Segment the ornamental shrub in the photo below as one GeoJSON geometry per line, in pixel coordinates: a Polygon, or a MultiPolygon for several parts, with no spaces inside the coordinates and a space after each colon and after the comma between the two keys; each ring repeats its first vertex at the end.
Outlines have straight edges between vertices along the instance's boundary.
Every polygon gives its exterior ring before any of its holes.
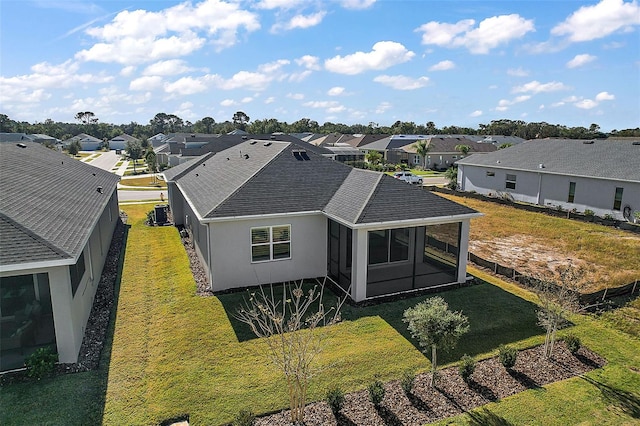
{"type": "Polygon", "coordinates": [[[325,400],[331,409],[334,415],[340,411],[344,405],[345,399],[342,389],[336,386],[332,388],[328,391],[326,395],[325,400]]]}
{"type": "Polygon", "coordinates": [[[499,359],[502,365],[508,370],[512,368],[516,364],[517,356],[518,352],[516,348],[510,346],[500,345],[498,349],[499,349],[499,359]]]}
{"type": "Polygon", "coordinates": [[[384,398],[385,393],[385,389],[383,384],[380,380],[376,380],[368,386],[369,397],[371,402],[373,403],[376,408],[379,408],[384,398]]]}
{"type": "Polygon", "coordinates": [[[570,333],[565,336],[563,340],[567,346],[567,347],[571,353],[571,354],[575,355],[580,348],[581,346],[581,342],[579,337],[572,333],[570,333]]]}
{"type": "Polygon", "coordinates": [[[416,376],[414,372],[410,370],[406,370],[403,374],[401,378],[400,383],[402,389],[408,397],[412,392],[414,387],[415,381],[416,376]]]}
{"type": "Polygon", "coordinates": [[[465,383],[469,383],[471,376],[475,370],[476,366],[476,363],[474,359],[466,354],[461,357],[461,363],[459,366],[459,373],[462,378],[465,382],[465,383]]]}
{"type": "Polygon", "coordinates": [[[47,347],[40,348],[26,358],[25,363],[27,370],[27,375],[32,378],[39,380],[44,377],[49,376],[54,370],[58,358],[57,354],[47,347]]]}
{"type": "Polygon", "coordinates": [[[241,410],[235,417],[232,423],[232,426],[253,426],[255,422],[255,415],[249,410],[241,410]]]}

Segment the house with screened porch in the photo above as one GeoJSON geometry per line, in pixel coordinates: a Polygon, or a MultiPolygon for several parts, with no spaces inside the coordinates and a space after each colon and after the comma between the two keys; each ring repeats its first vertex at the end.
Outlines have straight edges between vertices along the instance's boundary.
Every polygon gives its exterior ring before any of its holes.
{"type": "Polygon", "coordinates": [[[408,185],[382,173],[352,168],[306,149],[304,143],[263,140],[249,140],[224,151],[207,154],[163,172],[168,185],[168,198],[175,225],[187,230],[214,292],[265,284],[328,277],[356,302],[391,294],[459,284],[467,281],[466,266],[470,221],[481,213],[420,188],[408,185]]]}

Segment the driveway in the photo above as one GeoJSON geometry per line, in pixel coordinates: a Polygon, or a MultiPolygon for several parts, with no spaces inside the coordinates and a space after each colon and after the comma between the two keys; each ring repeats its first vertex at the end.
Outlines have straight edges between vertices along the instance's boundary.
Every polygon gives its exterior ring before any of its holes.
{"type": "Polygon", "coordinates": [[[156,201],[159,203],[167,203],[167,190],[128,190],[118,189],[118,199],[119,203],[137,201],[156,201]],[[163,202],[161,199],[161,193],[164,200],[163,202]]]}
{"type": "Polygon", "coordinates": [[[101,155],[88,163],[94,166],[110,172],[115,165],[120,159],[120,155],[116,155],[115,150],[111,150],[107,152],[100,152],[101,155]]]}

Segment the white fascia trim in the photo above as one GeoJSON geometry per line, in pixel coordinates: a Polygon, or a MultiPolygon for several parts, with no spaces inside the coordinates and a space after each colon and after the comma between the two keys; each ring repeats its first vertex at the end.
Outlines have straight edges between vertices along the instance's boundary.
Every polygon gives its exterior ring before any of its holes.
{"type": "Polygon", "coordinates": [[[461,215],[442,216],[430,218],[411,219],[405,220],[378,222],[358,224],[352,224],[332,215],[324,213],[327,217],[352,229],[359,229],[372,230],[411,227],[426,225],[444,224],[460,222],[484,216],[482,213],[472,213],[461,215]]]}
{"type": "Polygon", "coordinates": [[[36,262],[22,263],[7,265],[0,265],[0,273],[22,271],[34,269],[43,269],[64,266],[68,266],[76,264],[78,259],[68,258],[66,259],[52,260],[48,261],[36,262]]]}
{"type": "Polygon", "coordinates": [[[292,212],[280,213],[268,214],[254,215],[232,216],[214,218],[210,218],[202,219],[202,223],[207,223],[224,222],[246,220],[269,219],[283,218],[303,216],[317,215],[321,215],[325,214],[321,211],[304,211],[300,212],[292,212]]]}
{"type": "Polygon", "coordinates": [[[492,168],[505,170],[526,172],[537,174],[557,175],[558,176],[575,177],[591,179],[625,182],[626,183],[640,183],[640,180],[633,180],[621,178],[603,177],[588,175],[584,175],[560,172],[549,171],[544,169],[531,169],[517,168],[499,165],[491,165],[469,164],[462,164],[458,163],[458,166],[464,167],[468,166],[484,168],[492,168]]]}

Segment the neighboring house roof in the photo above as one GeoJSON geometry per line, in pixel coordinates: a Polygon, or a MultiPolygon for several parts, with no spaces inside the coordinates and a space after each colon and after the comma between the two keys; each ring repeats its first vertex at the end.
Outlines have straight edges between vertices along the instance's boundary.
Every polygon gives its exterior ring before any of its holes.
{"type": "Polygon", "coordinates": [[[640,137],[634,141],[583,140],[553,139],[532,140],[504,149],[478,156],[471,156],[458,161],[457,164],[526,171],[551,174],[567,175],[608,179],[640,182],[640,137]]]}
{"type": "Polygon", "coordinates": [[[190,162],[182,164],[164,172],[167,181],[174,181],[201,219],[206,219],[311,212],[323,212],[353,225],[404,220],[414,220],[435,217],[475,214],[475,211],[417,187],[413,187],[382,173],[355,169],[324,157],[310,150],[301,150],[299,145],[287,142],[251,140],[216,154],[210,153],[190,162]]]}
{"type": "Polygon", "coordinates": [[[64,141],[64,144],[67,145],[72,142],[74,141],[83,142],[89,142],[100,143],[103,141],[99,139],[90,135],[83,133],[81,133],[64,141]]]}
{"type": "Polygon", "coordinates": [[[71,264],[77,259],[116,188],[119,177],[111,173],[73,159],[66,155],[46,148],[37,143],[25,142],[20,144],[10,143],[0,144],[0,227],[0,267],[55,261],[71,264]]]}
{"type": "Polygon", "coordinates": [[[109,142],[130,142],[139,141],[139,139],[134,137],[127,134],[122,134],[120,135],[115,137],[110,140],[109,142]]]}
{"type": "Polygon", "coordinates": [[[523,138],[515,136],[491,135],[451,135],[454,137],[464,137],[478,142],[487,143],[491,143],[498,146],[504,144],[504,143],[517,144],[521,143],[525,141],[523,138]]]}
{"type": "Polygon", "coordinates": [[[332,152],[337,155],[349,155],[362,156],[364,155],[363,151],[350,145],[346,143],[339,143],[332,146],[325,147],[332,152]]]}
{"type": "Polygon", "coordinates": [[[0,142],[14,142],[26,140],[29,140],[28,136],[24,133],[0,133],[0,142]]]}
{"type": "MultiPolygon", "coordinates": [[[[471,147],[471,150],[466,154],[493,152],[498,149],[495,145],[488,143],[482,143],[471,140],[464,137],[433,137],[426,139],[429,145],[429,154],[456,153],[460,153],[455,147],[459,145],[466,145],[471,147]]],[[[405,152],[416,153],[415,145],[416,141],[411,142],[411,143],[400,148],[405,152]]]]}

